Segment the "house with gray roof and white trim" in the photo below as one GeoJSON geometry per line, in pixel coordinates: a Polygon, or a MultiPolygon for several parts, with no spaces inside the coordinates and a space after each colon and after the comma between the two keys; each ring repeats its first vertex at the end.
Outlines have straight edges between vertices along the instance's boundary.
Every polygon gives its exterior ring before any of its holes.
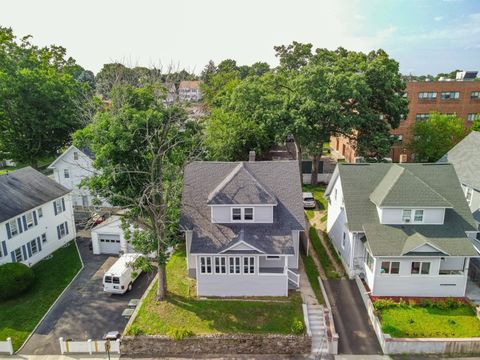
{"type": "Polygon", "coordinates": [[[453,164],[461,183],[468,203],[479,228],[480,230],[480,132],[477,131],[473,131],[468,135],[439,160],[438,163],[443,163],[447,162],[453,164]]]}
{"type": "Polygon", "coordinates": [[[187,265],[189,275],[197,280],[197,292],[199,296],[287,296],[289,289],[299,287],[298,267],[300,233],[306,229],[299,170],[297,161],[250,161],[246,162],[192,162],[185,167],[182,204],[181,225],[186,237],[187,265]]]}
{"type": "Polygon", "coordinates": [[[325,194],[329,201],[327,225],[327,231],[351,278],[357,275],[363,278],[374,296],[465,297],[470,259],[479,256],[471,241],[476,235],[476,226],[454,168],[451,164],[398,164],[386,163],[366,164],[338,164],[325,194]]]}

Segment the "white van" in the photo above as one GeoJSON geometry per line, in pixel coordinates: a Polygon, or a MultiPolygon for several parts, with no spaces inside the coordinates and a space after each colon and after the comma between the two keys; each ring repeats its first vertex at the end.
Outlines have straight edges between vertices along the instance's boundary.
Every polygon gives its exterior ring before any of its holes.
{"type": "Polygon", "coordinates": [[[104,291],[109,293],[122,294],[132,289],[133,283],[140,274],[142,270],[138,269],[133,269],[130,264],[143,255],[136,253],[129,253],[121,256],[104,275],[103,280],[104,291]]]}

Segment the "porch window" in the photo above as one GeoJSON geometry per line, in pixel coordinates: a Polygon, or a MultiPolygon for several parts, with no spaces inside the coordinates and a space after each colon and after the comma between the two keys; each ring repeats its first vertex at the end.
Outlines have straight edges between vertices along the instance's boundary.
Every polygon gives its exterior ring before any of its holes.
{"type": "Polygon", "coordinates": [[[215,264],[215,273],[218,274],[226,274],[226,257],[216,257],[214,258],[215,264]]]}
{"type": "Polygon", "coordinates": [[[200,270],[201,274],[211,274],[212,272],[212,266],[211,257],[200,257],[200,270]]]}
{"type": "Polygon", "coordinates": [[[255,257],[244,257],[243,260],[244,266],[243,273],[246,274],[254,274],[255,272],[255,257]]]}
{"type": "Polygon", "coordinates": [[[381,267],[380,272],[383,274],[399,274],[400,262],[395,262],[397,261],[392,262],[388,261],[384,261],[381,263],[381,267]]]}
{"type": "Polygon", "coordinates": [[[240,257],[230,257],[229,260],[229,273],[232,274],[239,274],[241,273],[240,262],[240,257]]]}
{"type": "Polygon", "coordinates": [[[430,262],[412,262],[411,269],[411,274],[415,274],[428,275],[430,271],[430,262]]]}

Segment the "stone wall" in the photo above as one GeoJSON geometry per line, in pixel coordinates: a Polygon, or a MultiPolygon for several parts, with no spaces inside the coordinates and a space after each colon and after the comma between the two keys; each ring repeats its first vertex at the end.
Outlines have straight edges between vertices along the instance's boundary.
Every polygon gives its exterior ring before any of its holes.
{"type": "Polygon", "coordinates": [[[227,354],[309,354],[311,351],[311,340],[310,336],[280,335],[238,334],[226,334],[224,335],[207,335],[199,337],[187,338],[177,341],[165,336],[126,336],[122,337],[121,348],[121,354],[125,356],[147,357],[186,356],[193,357],[200,354],[218,355],[227,354]]]}

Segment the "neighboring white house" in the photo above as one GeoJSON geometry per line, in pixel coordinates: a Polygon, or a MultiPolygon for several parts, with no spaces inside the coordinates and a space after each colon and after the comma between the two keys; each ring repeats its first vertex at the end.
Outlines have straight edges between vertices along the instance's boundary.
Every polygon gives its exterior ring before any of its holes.
{"type": "Polygon", "coordinates": [[[202,96],[200,86],[200,81],[187,81],[185,80],[180,82],[178,90],[178,97],[180,101],[198,101],[202,99],[202,96]]]}
{"type": "Polygon", "coordinates": [[[297,288],[299,284],[298,266],[299,256],[299,240],[300,232],[304,231],[305,223],[298,163],[294,161],[269,161],[255,162],[253,158],[248,162],[193,162],[186,166],[183,191],[181,225],[186,237],[187,265],[189,275],[197,280],[197,295],[202,296],[287,296],[289,288],[297,288]]]}
{"type": "Polygon", "coordinates": [[[119,216],[114,215],[103,222],[94,227],[91,231],[92,246],[94,254],[114,254],[127,253],[133,250],[126,240],[124,234],[121,224],[121,220],[119,216]]]}
{"type": "Polygon", "coordinates": [[[436,297],[452,296],[461,297],[465,295],[470,258],[479,256],[469,238],[476,235],[475,223],[452,164],[338,164],[325,194],[329,201],[327,231],[343,261],[350,276],[361,275],[374,296],[413,296],[436,297]]]}
{"type": "Polygon", "coordinates": [[[75,238],[75,227],[71,199],[70,190],[58,184],[51,179],[30,167],[20,169],[0,175],[0,264],[11,262],[21,262],[31,266],[44,258],[68,242],[75,238]]]}
{"type": "Polygon", "coordinates": [[[472,132],[441,158],[438,162],[441,163],[447,162],[452,163],[454,167],[464,190],[465,196],[480,230],[480,132],[476,131],[472,131],[472,132]]]}
{"type": "MultiPolygon", "coordinates": [[[[87,148],[80,149],[72,145],[55,160],[48,168],[53,169],[54,180],[65,187],[72,190],[73,205],[87,207],[98,204],[94,200],[95,198],[86,187],[80,185],[81,181],[86,178],[93,176],[95,173],[93,166],[94,154],[87,148]]],[[[100,201],[98,205],[105,206],[109,206],[107,203],[100,201]]]]}

